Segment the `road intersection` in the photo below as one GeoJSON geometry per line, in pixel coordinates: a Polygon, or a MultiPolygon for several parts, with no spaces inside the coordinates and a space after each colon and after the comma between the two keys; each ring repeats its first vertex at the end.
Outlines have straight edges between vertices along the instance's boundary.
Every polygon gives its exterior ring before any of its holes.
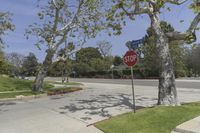
{"type": "MultiPolygon", "coordinates": [[[[131,111],[132,103],[132,93],[130,84],[123,84],[101,83],[94,83],[82,82],[84,85],[84,89],[80,91],[58,96],[44,97],[38,99],[15,101],[0,102],[0,132],[3,133],[46,133],[44,132],[53,133],[101,133],[101,131],[95,128],[92,124],[99,121],[109,118],[116,115],[131,111]]],[[[136,103],[137,109],[154,106],[157,102],[157,96],[158,90],[156,86],[147,86],[135,85],[136,103]]],[[[192,88],[178,88],[178,94],[180,102],[187,102],[200,101],[200,89],[196,87],[192,88]]]]}

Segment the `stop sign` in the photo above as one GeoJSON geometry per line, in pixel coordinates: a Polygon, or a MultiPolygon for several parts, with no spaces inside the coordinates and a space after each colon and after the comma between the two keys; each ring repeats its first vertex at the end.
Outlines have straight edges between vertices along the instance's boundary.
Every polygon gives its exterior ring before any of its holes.
{"type": "Polygon", "coordinates": [[[137,62],[137,53],[135,51],[131,50],[129,52],[128,50],[124,56],[123,60],[126,65],[130,66],[134,66],[137,62]]]}

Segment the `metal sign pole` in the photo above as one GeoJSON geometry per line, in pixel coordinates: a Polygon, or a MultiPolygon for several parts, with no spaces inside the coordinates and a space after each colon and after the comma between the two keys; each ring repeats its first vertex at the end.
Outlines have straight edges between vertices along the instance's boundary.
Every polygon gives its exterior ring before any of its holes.
{"type": "Polygon", "coordinates": [[[133,80],[133,67],[131,65],[131,69],[132,83],[132,87],[133,101],[133,106],[132,107],[134,111],[135,114],[136,112],[135,99],[134,85],[133,80]]]}

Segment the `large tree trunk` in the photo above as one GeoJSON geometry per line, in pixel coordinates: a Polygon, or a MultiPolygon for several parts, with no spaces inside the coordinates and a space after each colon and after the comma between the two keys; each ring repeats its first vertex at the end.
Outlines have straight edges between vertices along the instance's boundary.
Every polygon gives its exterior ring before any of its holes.
{"type": "Polygon", "coordinates": [[[169,51],[168,40],[160,26],[159,12],[154,12],[150,14],[149,14],[151,21],[151,25],[157,37],[156,45],[157,49],[158,56],[160,61],[160,70],[159,85],[158,104],[161,105],[178,105],[177,91],[176,89],[174,72],[173,67],[173,65],[170,53],[169,51]]]}
{"type": "Polygon", "coordinates": [[[33,91],[42,91],[44,78],[45,78],[48,70],[52,63],[52,60],[54,55],[56,51],[55,49],[48,49],[47,52],[47,54],[44,61],[42,66],[37,75],[32,88],[33,91]]]}

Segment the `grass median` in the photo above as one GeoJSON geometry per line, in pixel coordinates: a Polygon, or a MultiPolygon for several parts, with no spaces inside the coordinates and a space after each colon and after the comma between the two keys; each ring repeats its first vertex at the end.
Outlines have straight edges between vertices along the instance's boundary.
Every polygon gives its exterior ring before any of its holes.
{"type": "MultiPolygon", "coordinates": [[[[21,79],[13,78],[8,77],[0,76],[0,92],[11,91],[23,91],[28,90],[30,91],[32,87],[33,81],[29,80],[25,80],[21,79]]],[[[45,82],[43,86],[43,89],[46,90],[47,90],[53,87],[53,86],[45,82]]]]}
{"type": "Polygon", "coordinates": [[[7,98],[14,98],[19,95],[28,96],[32,95],[36,95],[41,94],[53,87],[53,86],[45,82],[43,86],[43,88],[44,92],[40,92],[36,93],[31,91],[32,86],[33,82],[34,81],[20,79],[7,77],[8,76],[0,76],[0,99],[7,98]]]}
{"type": "MultiPolygon", "coordinates": [[[[56,83],[52,82],[47,82],[49,81],[44,82],[43,87],[43,91],[41,92],[32,92],[31,88],[32,88],[33,81],[29,80],[18,79],[16,78],[11,78],[7,76],[1,76],[0,74],[0,99],[7,98],[14,98],[21,95],[26,96],[36,95],[43,94],[47,93],[47,95],[54,95],[67,93],[77,91],[82,89],[78,87],[67,87],[53,88],[55,87],[51,84],[57,84],[57,81],[56,83]]],[[[72,85],[77,86],[82,85],[82,84],[74,82],[68,82],[70,83],[65,83],[62,85],[72,85]]]]}
{"type": "Polygon", "coordinates": [[[100,129],[106,133],[169,133],[178,125],[184,122],[196,117],[200,115],[200,102],[195,103],[185,104],[181,106],[169,107],[159,106],[152,108],[145,108],[137,111],[136,115],[132,112],[117,116],[112,118],[95,124],[96,127],[100,129]]]}

